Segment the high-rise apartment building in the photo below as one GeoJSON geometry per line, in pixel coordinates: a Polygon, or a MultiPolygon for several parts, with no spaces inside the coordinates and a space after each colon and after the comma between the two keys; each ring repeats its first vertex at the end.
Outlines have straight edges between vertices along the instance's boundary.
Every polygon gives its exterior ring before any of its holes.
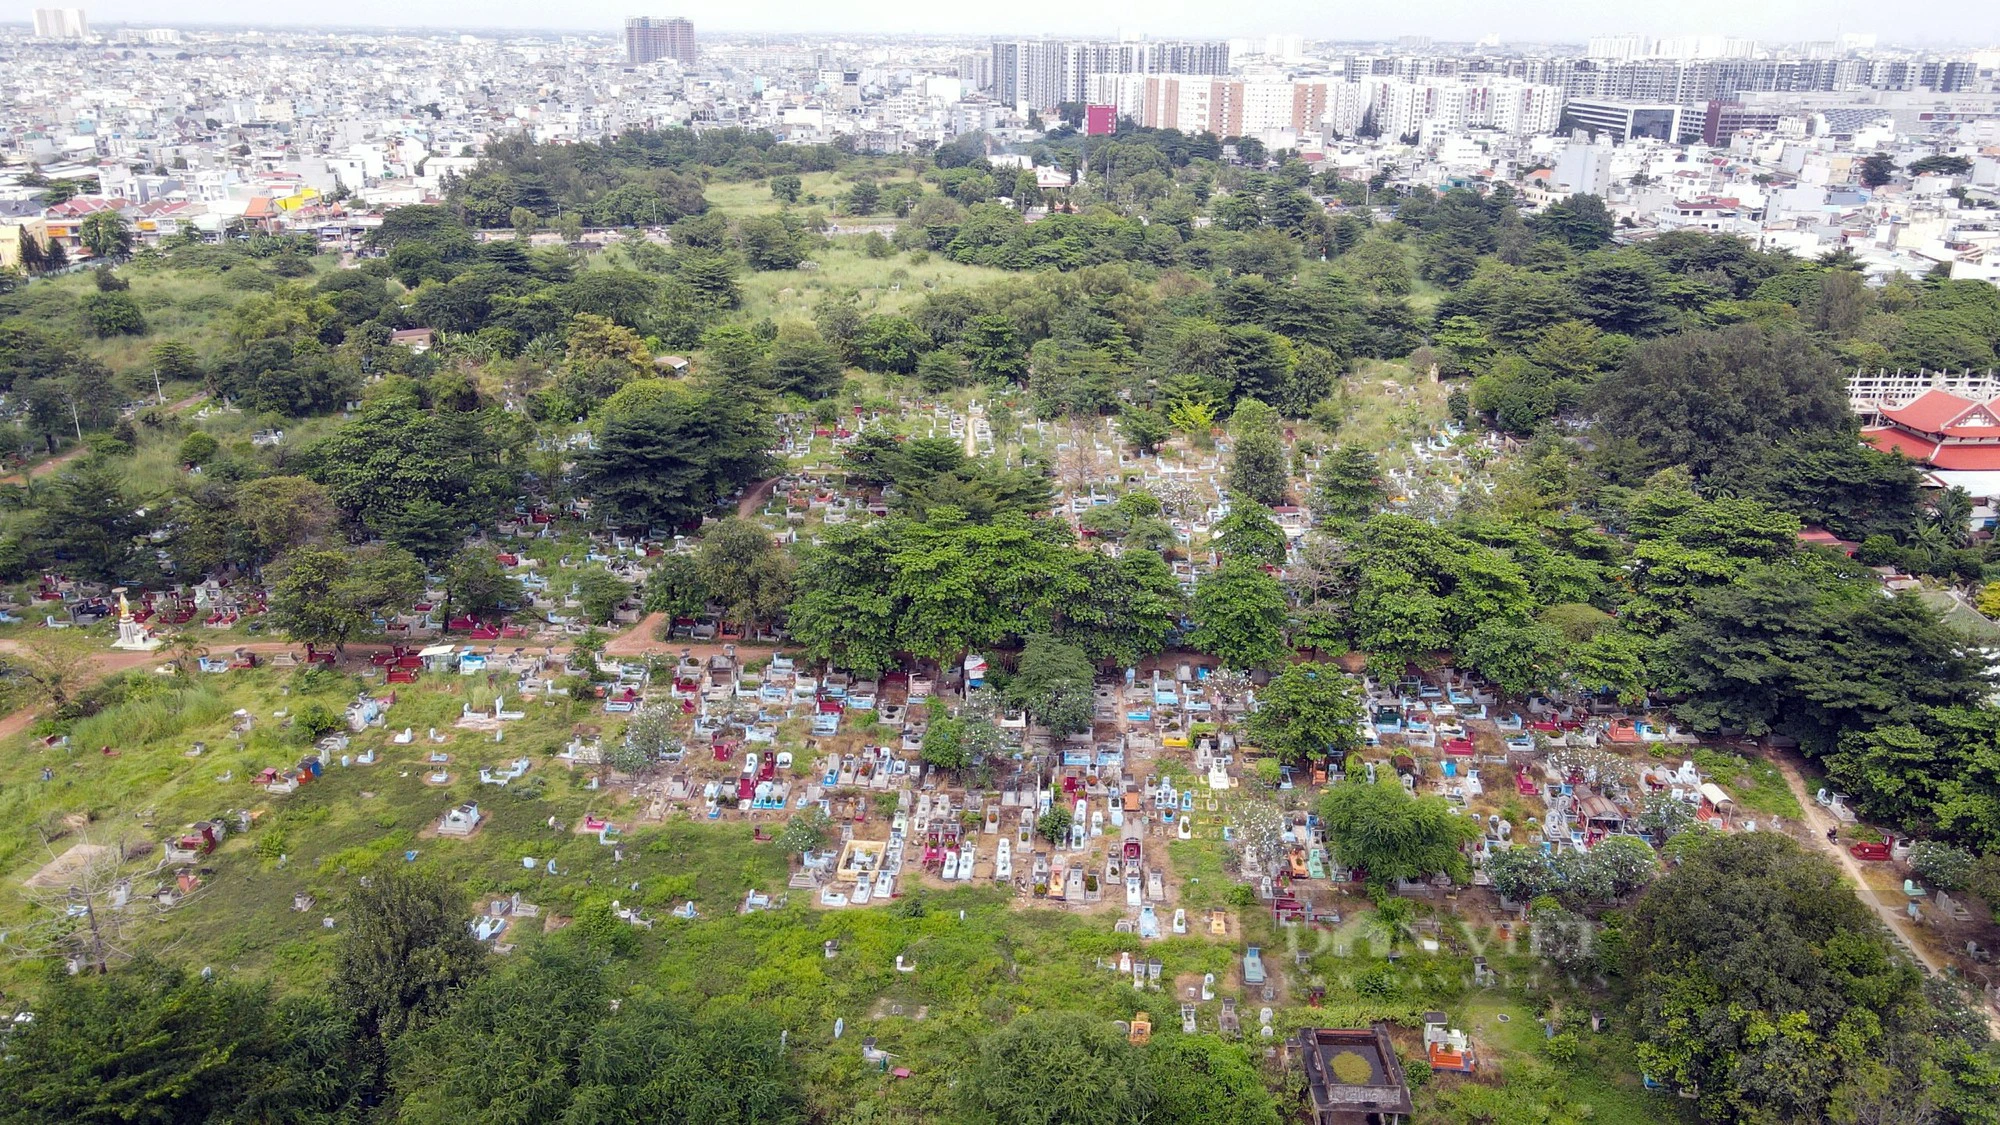
{"type": "Polygon", "coordinates": [[[1377,133],[1390,137],[1420,134],[1427,129],[1491,129],[1521,137],[1555,130],[1564,104],[1561,89],[1500,76],[1484,77],[1479,81],[1444,80],[1411,82],[1389,76],[1349,82],[1337,79],[1240,79],[1171,74],[1167,75],[1099,75],[1091,78],[1091,101],[1116,106],[1118,114],[1146,127],[1178,129],[1188,133],[1210,132],[1220,137],[1290,132],[1306,138],[1328,130],[1343,137],[1354,137],[1371,116],[1377,133]]]}
{"type": "Polygon", "coordinates": [[[692,64],[697,56],[694,24],[683,18],[632,17],[625,21],[627,61],[632,64],[646,64],[662,59],[672,59],[684,64],[692,64]]]}
{"type": "Polygon", "coordinates": [[[991,54],[974,52],[959,56],[954,64],[957,76],[965,82],[967,90],[982,91],[990,89],[993,85],[993,58],[991,54]]]}
{"type": "Polygon", "coordinates": [[[1570,97],[1651,103],[1672,102],[1687,106],[1702,106],[1713,100],[1727,101],[1744,93],[1801,93],[1867,89],[1953,93],[1971,89],[1978,82],[1978,65],[1970,59],[1769,58],[1723,57],[1685,59],[1646,57],[1625,59],[1528,60],[1509,69],[1530,80],[1562,84],[1570,97]]]}
{"type": "Polygon", "coordinates": [[[61,8],[57,9],[34,9],[33,16],[35,37],[43,39],[68,39],[73,40],[89,38],[89,29],[85,10],[80,8],[61,8]]]}
{"type": "Polygon", "coordinates": [[[1065,40],[996,40],[992,47],[993,94],[997,102],[1035,110],[1049,110],[1067,102],[1090,101],[1091,79],[1097,75],[1171,74],[1224,76],[1229,72],[1230,51],[1227,42],[1120,42],[1065,40]]]}

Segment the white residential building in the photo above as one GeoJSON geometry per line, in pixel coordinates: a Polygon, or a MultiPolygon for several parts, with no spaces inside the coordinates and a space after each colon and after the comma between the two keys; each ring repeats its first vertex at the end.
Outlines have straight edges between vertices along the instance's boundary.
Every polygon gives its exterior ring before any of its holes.
{"type": "Polygon", "coordinates": [[[81,8],[38,8],[33,11],[34,34],[36,38],[56,40],[79,40],[88,38],[90,34],[86,12],[81,8]]]}

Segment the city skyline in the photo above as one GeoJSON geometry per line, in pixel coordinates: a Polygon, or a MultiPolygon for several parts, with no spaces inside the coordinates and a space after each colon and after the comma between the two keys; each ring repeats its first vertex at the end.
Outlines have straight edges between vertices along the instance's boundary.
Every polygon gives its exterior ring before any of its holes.
{"type": "MultiPolygon", "coordinates": [[[[1024,28],[1012,14],[914,4],[906,0],[864,0],[835,9],[788,2],[758,5],[682,4],[673,11],[637,12],[628,4],[594,3],[566,6],[561,23],[550,23],[547,6],[506,0],[474,7],[425,0],[397,5],[368,0],[346,7],[338,22],[273,20],[264,7],[228,0],[202,7],[200,21],[179,20],[156,6],[122,0],[87,7],[92,27],[163,25],[267,28],[376,27],[387,29],[594,32],[615,36],[632,15],[682,16],[717,34],[841,34],[926,36],[1144,36],[1149,38],[1230,37],[1286,33],[1339,41],[1379,41],[1421,35],[1442,42],[1580,43],[1594,36],[1632,34],[1652,37],[1718,35],[1780,43],[1834,39],[1845,33],[1879,33],[1885,45],[2000,47],[2000,7],[1956,1],[1915,15],[1899,12],[1893,27],[1885,27],[1879,8],[1849,0],[1827,4],[1788,0],[1750,10],[1715,0],[1612,10],[1574,0],[1498,15],[1489,7],[1460,0],[1433,0],[1383,13],[1333,14],[1299,0],[1260,5],[1253,15],[1175,0],[1144,6],[1121,2],[1073,6],[1024,28]]],[[[8,22],[31,25],[34,6],[25,5],[6,11],[8,22]]]]}

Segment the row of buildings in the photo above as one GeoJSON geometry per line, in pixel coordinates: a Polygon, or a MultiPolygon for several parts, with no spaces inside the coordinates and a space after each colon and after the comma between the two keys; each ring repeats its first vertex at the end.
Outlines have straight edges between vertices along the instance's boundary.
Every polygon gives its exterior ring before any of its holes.
{"type": "Polygon", "coordinates": [[[1259,136],[1283,132],[1299,138],[1416,135],[1428,129],[1492,129],[1514,137],[1551,132],[1558,126],[1564,102],[1559,88],[1503,78],[1472,82],[1380,78],[1355,81],[1316,78],[1276,79],[1221,78],[1201,75],[1099,75],[1092,78],[1090,103],[1113,106],[1119,116],[1147,127],[1212,132],[1219,136],[1259,136]]]}
{"type": "Polygon", "coordinates": [[[1535,56],[1494,51],[1365,53],[1328,51],[1311,56],[1294,36],[1261,41],[1167,42],[1072,40],[995,40],[989,62],[968,84],[1003,105],[1049,114],[1067,103],[1106,105],[1137,124],[1259,136],[1280,144],[1367,135],[1401,137],[1431,130],[1488,129],[1515,136],[1559,131],[1716,144],[1744,128],[1772,130],[1795,118],[1820,131],[1846,131],[1889,114],[1906,131],[1917,125],[1934,130],[2000,113],[1993,53],[1945,56],[1800,50],[1766,53],[1747,41],[1596,40],[1585,56],[1535,56]]]}
{"type": "Polygon", "coordinates": [[[1108,75],[1193,75],[1226,76],[1231,72],[1229,43],[1216,41],[1110,41],[1042,39],[1038,40],[996,40],[991,47],[991,94],[1004,104],[1047,111],[1067,103],[1082,102],[1089,98],[1093,79],[1108,75]]]}
{"type": "Polygon", "coordinates": [[[129,212],[141,237],[332,223],[442,196],[448,177],[469,172],[486,143],[508,136],[553,143],[599,140],[646,127],[752,127],[796,143],[845,142],[864,152],[911,153],[977,132],[995,157],[1027,162],[1053,119],[998,93],[1023,82],[1021,53],[1065,67],[1058,104],[1092,104],[1091,133],[1118,121],[1263,140],[1270,151],[1295,150],[1318,168],[1360,180],[1388,172],[1397,185],[1515,184],[1531,206],[1583,191],[1603,197],[1630,236],[1690,226],[1736,233],[1807,254],[1838,244],[1860,252],[1873,272],[1921,272],[1943,262],[1971,276],[2000,267],[1980,206],[2000,184],[2000,115],[1991,58],[1970,54],[1952,60],[1976,66],[1976,89],[1748,92],[1691,106],[1571,96],[1561,84],[1530,79],[1516,57],[1489,51],[1335,56],[1282,36],[1241,46],[1227,42],[1041,43],[979,44],[949,40],[711,38],[690,61],[670,54],[635,62],[632,31],[679,33],[652,19],[621,37],[186,32],[179,44],[98,41],[84,46],[0,35],[0,219],[46,223],[59,240],[79,216],[45,211],[47,184],[67,180],[129,212]],[[1857,184],[1859,158],[1882,151],[1899,165],[1939,152],[1968,158],[1965,174],[1902,179],[1869,192],[1857,184]]]}

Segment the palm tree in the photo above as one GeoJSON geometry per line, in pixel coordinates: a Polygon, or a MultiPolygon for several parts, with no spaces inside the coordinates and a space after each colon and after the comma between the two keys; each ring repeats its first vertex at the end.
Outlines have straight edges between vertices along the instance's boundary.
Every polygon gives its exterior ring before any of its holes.
{"type": "Polygon", "coordinates": [[[1931,493],[1929,497],[1929,522],[1938,526],[1952,547],[1963,547],[1970,541],[1973,504],[1970,494],[1962,487],[1954,486],[1931,493]]]}

